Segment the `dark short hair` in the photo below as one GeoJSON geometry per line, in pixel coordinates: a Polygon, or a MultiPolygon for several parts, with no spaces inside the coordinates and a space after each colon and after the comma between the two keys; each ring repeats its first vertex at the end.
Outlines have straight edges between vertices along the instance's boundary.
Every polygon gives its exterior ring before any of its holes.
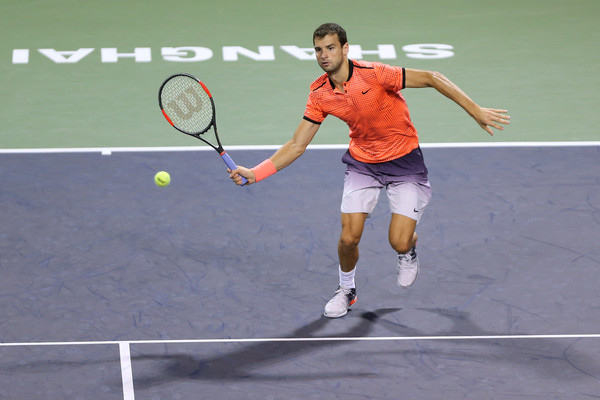
{"type": "Polygon", "coordinates": [[[315,30],[313,34],[313,45],[316,38],[320,39],[330,34],[337,34],[339,41],[342,46],[347,43],[347,36],[346,32],[340,25],[333,23],[324,23],[315,30]]]}

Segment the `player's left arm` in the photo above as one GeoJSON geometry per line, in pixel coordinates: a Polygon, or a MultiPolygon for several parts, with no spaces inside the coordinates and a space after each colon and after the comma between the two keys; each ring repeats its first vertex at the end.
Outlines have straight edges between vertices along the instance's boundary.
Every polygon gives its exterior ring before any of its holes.
{"type": "Polygon", "coordinates": [[[412,69],[405,69],[405,88],[415,88],[432,87],[459,105],[485,130],[491,135],[493,135],[492,127],[499,130],[504,130],[502,124],[510,124],[510,118],[507,114],[507,110],[481,107],[471,99],[468,95],[441,73],[433,71],[428,71],[412,69]]]}

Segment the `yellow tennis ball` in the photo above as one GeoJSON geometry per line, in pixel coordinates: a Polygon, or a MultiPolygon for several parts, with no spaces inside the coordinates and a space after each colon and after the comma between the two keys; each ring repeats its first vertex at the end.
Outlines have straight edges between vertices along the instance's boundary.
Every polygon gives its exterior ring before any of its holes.
{"type": "Polygon", "coordinates": [[[157,173],[156,174],[154,178],[155,184],[160,187],[163,187],[169,185],[170,181],[170,174],[164,171],[161,171],[157,173]]]}

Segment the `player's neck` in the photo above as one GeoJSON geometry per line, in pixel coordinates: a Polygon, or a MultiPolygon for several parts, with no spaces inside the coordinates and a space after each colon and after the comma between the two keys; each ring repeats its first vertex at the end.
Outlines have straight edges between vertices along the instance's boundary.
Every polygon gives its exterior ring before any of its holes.
{"type": "Polygon", "coordinates": [[[348,60],[344,59],[340,66],[337,70],[328,73],[329,78],[340,91],[344,92],[344,83],[348,81],[349,77],[349,67],[348,60]]]}

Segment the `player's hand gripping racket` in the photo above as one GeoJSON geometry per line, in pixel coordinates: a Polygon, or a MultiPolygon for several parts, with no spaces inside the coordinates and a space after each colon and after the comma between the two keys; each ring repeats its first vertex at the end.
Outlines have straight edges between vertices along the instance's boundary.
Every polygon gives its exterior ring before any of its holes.
{"type": "MultiPolygon", "coordinates": [[[[214,101],[208,89],[203,83],[193,76],[188,74],[176,74],[169,77],[164,81],[159,90],[159,105],[165,118],[176,129],[188,135],[196,137],[206,143],[218,152],[228,167],[233,170],[238,167],[222,147],[217,131],[214,101]],[[210,140],[204,135],[212,126],[214,134],[214,140],[210,140]]],[[[247,183],[247,179],[242,177],[243,184],[247,183]]]]}

